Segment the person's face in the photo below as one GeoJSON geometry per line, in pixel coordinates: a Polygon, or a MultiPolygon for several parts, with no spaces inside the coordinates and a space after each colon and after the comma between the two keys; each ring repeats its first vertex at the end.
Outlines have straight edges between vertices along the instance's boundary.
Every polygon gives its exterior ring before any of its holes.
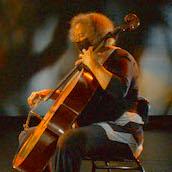
{"type": "Polygon", "coordinates": [[[80,51],[83,49],[88,49],[91,44],[87,37],[88,28],[84,26],[85,25],[79,23],[79,24],[76,25],[74,29],[74,34],[73,32],[75,40],[74,41],[76,45],[80,51]]]}
{"type": "Polygon", "coordinates": [[[76,24],[74,28],[74,32],[73,32],[75,40],[73,41],[78,42],[80,42],[84,40],[85,38],[86,40],[86,36],[87,32],[86,28],[83,24],[79,23],[77,24],[76,24]]]}

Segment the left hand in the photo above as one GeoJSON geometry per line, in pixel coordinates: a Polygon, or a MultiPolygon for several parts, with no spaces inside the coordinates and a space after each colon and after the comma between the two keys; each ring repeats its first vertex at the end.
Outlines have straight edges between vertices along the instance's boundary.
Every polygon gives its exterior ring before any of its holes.
{"type": "Polygon", "coordinates": [[[88,67],[90,70],[97,62],[95,59],[95,55],[93,51],[93,47],[89,47],[88,50],[83,49],[81,55],[80,53],[79,58],[75,63],[75,65],[81,64],[82,63],[88,67]]]}

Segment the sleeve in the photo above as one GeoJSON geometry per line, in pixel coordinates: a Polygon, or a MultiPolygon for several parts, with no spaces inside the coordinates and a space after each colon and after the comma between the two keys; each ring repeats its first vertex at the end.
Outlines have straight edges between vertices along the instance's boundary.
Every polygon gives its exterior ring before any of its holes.
{"type": "Polygon", "coordinates": [[[128,90],[130,86],[131,81],[133,77],[132,68],[132,62],[129,56],[131,56],[128,52],[122,49],[118,49],[112,53],[105,64],[106,64],[106,66],[105,68],[112,73],[112,77],[106,89],[105,90],[106,92],[115,98],[117,98],[124,97],[127,93],[128,90]]]}

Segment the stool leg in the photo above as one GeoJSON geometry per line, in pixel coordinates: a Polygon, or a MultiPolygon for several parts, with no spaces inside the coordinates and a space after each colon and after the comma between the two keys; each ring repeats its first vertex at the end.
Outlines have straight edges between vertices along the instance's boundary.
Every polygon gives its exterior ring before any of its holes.
{"type": "Polygon", "coordinates": [[[141,172],[145,172],[144,168],[141,166],[141,172]]]}
{"type": "Polygon", "coordinates": [[[137,159],[135,159],[136,162],[139,167],[139,169],[141,172],[145,172],[144,167],[141,165],[139,160],[137,159]]]}
{"type": "Polygon", "coordinates": [[[96,172],[95,162],[93,160],[92,163],[92,172],[96,172]]]}
{"type": "MultiPolygon", "coordinates": [[[[105,162],[106,166],[108,166],[109,168],[110,163],[106,161],[105,162]]],[[[108,172],[112,172],[111,169],[107,169],[108,172]]]]}

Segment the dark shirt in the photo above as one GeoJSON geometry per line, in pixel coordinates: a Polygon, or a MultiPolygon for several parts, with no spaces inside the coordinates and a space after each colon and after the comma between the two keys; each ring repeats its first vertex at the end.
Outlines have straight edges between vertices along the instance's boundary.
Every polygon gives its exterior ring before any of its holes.
{"type": "Polygon", "coordinates": [[[126,50],[120,49],[115,49],[105,62],[103,66],[109,71],[113,74],[113,76],[106,89],[104,90],[102,89],[100,85],[98,87],[94,95],[91,100],[79,116],[77,121],[80,126],[83,126],[88,125],[92,123],[106,121],[114,121],[118,118],[126,111],[128,111],[133,108],[138,96],[138,67],[136,62],[132,56],[132,55],[127,52],[126,50]]]}

